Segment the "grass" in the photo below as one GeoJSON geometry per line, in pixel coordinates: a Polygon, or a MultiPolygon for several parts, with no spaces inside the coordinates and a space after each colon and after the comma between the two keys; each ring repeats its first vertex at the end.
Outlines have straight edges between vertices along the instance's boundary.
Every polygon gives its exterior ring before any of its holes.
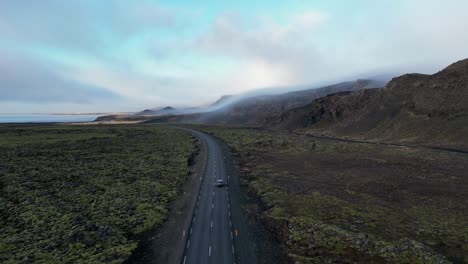
{"type": "Polygon", "coordinates": [[[263,215],[264,221],[283,243],[290,258],[296,263],[462,263],[468,263],[468,202],[467,155],[427,149],[387,146],[359,143],[350,143],[311,138],[298,135],[260,130],[217,126],[197,126],[196,128],[212,134],[222,139],[239,152],[245,173],[244,179],[249,187],[261,200],[265,208],[263,215]]]}
{"type": "Polygon", "coordinates": [[[185,133],[169,128],[138,125],[113,126],[1,125],[0,133],[0,263],[122,263],[137,246],[138,239],[145,233],[157,227],[165,219],[168,203],[175,197],[188,172],[188,160],[194,149],[194,139],[185,133]]]}

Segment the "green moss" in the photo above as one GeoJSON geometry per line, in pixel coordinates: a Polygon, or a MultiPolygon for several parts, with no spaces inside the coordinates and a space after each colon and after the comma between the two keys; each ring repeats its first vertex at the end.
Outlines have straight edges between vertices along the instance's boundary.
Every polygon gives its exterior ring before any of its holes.
{"type": "Polygon", "coordinates": [[[0,222],[0,262],[5,263],[33,262],[40,263],[120,263],[126,259],[136,247],[139,236],[161,224],[166,215],[168,202],[174,199],[188,172],[188,159],[194,149],[192,136],[170,128],[136,125],[134,126],[0,126],[0,222]]]}

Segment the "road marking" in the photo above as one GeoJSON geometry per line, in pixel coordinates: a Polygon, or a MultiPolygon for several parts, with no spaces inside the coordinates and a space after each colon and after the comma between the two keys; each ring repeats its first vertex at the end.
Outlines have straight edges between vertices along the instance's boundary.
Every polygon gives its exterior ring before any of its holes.
{"type": "Polygon", "coordinates": [[[214,196],[215,195],[215,191],[213,191],[212,195],[214,196]]]}
{"type": "Polygon", "coordinates": [[[233,235],[232,231],[230,232],[231,236],[231,240],[233,240],[233,235]]]}
{"type": "Polygon", "coordinates": [[[195,221],[196,217],[193,218],[193,224],[195,221]]]}
{"type": "Polygon", "coordinates": [[[214,203],[212,203],[212,208],[214,208],[214,203]]]}
{"type": "Polygon", "coordinates": [[[185,237],[185,228],[183,231],[183,237],[185,237]]]}
{"type": "Polygon", "coordinates": [[[187,263],[186,262],[186,256],[185,254],[183,264],[187,263]]]}
{"type": "Polygon", "coordinates": [[[238,232],[236,228],[235,232],[236,238],[238,236],[238,232]]]}
{"type": "Polygon", "coordinates": [[[189,238],[187,245],[187,250],[189,248],[190,244],[190,240],[189,238]]]}
{"type": "Polygon", "coordinates": [[[209,256],[211,256],[211,244],[209,247],[209,256]]]}
{"type": "Polygon", "coordinates": [[[235,254],[234,247],[234,245],[232,245],[232,253],[235,254]]]}
{"type": "Polygon", "coordinates": [[[192,233],[192,227],[190,230],[190,236],[192,233]]]}
{"type": "Polygon", "coordinates": [[[211,220],[211,228],[213,228],[213,222],[211,220]]]}

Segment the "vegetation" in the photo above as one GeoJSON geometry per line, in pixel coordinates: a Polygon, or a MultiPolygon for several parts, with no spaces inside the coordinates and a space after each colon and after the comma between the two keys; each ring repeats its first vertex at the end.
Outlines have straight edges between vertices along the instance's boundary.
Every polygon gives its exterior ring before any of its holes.
{"type": "Polygon", "coordinates": [[[194,149],[194,139],[187,134],[170,128],[138,125],[113,126],[1,125],[0,133],[0,263],[120,263],[127,259],[144,233],[157,227],[164,220],[169,202],[177,195],[178,189],[188,173],[188,160],[194,149]]]}
{"type": "Polygon", "coordinates": [[[284,244],[289,257],[297,263],[468,263],[468,186],[467,173],[468,155],[437,150],[334,141],[262,130],[214,126],[198,126],[197,129],[206,131],[222,139],[240,153],[244,174],[243,178],[250,190],[261,198],[265,210],[261,218],[266,225],[284,244]]]}

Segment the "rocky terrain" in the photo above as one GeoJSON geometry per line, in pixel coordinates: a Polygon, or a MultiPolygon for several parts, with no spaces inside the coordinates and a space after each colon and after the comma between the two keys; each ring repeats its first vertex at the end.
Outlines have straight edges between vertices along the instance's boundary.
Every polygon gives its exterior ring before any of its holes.
{"type": "Polygon", "coordinates": [[[340,92],[317,99],[302,107],[293,109],[285,112],[264,122],[263,126],[304,132],[314,134],[371,140],[439,146],[468,149],[468,143],[466,139],[468,135],[468,59],[460,61],[433,75],[408,74],[392,79],[383,89],[365,89],[354,92],[340,92]]]}

